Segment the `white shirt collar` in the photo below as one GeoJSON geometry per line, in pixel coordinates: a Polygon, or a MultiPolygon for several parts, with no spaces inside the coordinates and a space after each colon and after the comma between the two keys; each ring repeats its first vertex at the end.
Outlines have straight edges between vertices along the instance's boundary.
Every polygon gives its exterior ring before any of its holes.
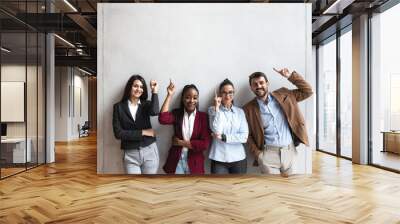
{"type": "Polygon", "coordinates": [[[266,105],[273,100],[272,96],[269,92],[267,97],[268,98],[264,101],[260,99],[257,97],[257,102],[260,104],[266,105]]]}
{"type": "Polygon", "coordinates": [[[189,115],[186,111],[185,109],[184,112],[184,116],[190,117],[194,117],[196,114],[196,109],[189,115]]]}
{"type": "Polygon", "coordinates": [[[233,104],[230,108],[223,106],[221,103],[220,109],[224,111],[228,111],[235,112],[235,109],[233,104]]]}
{"type": "MultiPolygon", "coordinates": [[[[128,99],[128,105],[130,106],[134,106],[132,103],[130,99],[128,99]]],[[[137,103],[137,105],[141,104],[140,98],[137,103]]]]}

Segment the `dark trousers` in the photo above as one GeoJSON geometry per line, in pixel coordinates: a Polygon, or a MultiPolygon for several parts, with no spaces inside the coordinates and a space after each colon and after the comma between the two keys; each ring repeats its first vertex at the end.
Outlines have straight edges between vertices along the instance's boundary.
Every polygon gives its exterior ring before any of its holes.
{"type": "Polygon", "coordinates": [[[211,173],[214,174],[245,174],[247,171],[247,161],[245,158],[244,160],[228,163],[211,160],[211,173]]]}

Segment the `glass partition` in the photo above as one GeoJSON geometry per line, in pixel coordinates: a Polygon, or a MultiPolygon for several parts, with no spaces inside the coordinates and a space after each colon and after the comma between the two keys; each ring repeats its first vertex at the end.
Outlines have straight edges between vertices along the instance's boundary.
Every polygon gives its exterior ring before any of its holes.
{"type": "Polygon", "coordinates": [[[26,83],[27,66],[26,63],[27,58],[26,43],[26,32],[18,32],[14,33],[1,33],[1,79],[1,104],[0,108],[1,112],[1,123],[6,126],[6,130],[2,133],[1,146],[1,175],[4,177],[26,170],[26,164],[30,157],[29,142],[27,145],[26,136],[27,131],[26,120],[26,83]],[[28,151],[26,150],[28,146],[28,151]]]}
{"type": "MultiPolygon", "coordinates": [[[[37,165],[45,163],[45,64],[46,56],[45,47],[46,43],[45,34],[37,30],[33,27],[16,19],[12,14],[6,14],[0,11],[0,36],[1,54],[0,59],[1,103],[0,107],[1,115],[1,131],[2,137],[0,147],[0,178],[4,178],[37,166],[37,165]]],[[[17,16],[21,16],[25,13],[44,13],[44,1],[9,1],[5,2],[1,1],[0,7],[14,10],[17,16]]]]}

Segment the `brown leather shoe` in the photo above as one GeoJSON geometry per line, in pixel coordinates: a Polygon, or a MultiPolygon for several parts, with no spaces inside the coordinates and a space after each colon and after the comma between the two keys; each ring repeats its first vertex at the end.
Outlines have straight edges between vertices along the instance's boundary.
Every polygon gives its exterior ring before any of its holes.
{"type": "Polygon", "coordinates": [[[290,170],[285,170],[285,171],[281,169],[281,176],[283,177],[287,177],[285,178],[289,177],[289,172],[288,171],[290,170]]]}
{"type": "Polygon", "coordinates": [[[288,178],[289,176],[290,175],[286,172],[282,172],[280,173],[282,177],[288,178]]]}

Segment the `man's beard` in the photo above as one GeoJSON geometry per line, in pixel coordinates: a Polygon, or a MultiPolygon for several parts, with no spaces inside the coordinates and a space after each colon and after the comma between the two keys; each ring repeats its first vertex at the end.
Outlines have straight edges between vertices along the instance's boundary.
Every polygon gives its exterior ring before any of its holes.
{"type": "Polygon", "coordinates": [[[267,94],[267,90],[263,88],[258,88],[257,90],[256,88],[255,95],[258,97],[263,97],[267,94]],[[261,90],[263,91],[258,91],[261,90]]]}

